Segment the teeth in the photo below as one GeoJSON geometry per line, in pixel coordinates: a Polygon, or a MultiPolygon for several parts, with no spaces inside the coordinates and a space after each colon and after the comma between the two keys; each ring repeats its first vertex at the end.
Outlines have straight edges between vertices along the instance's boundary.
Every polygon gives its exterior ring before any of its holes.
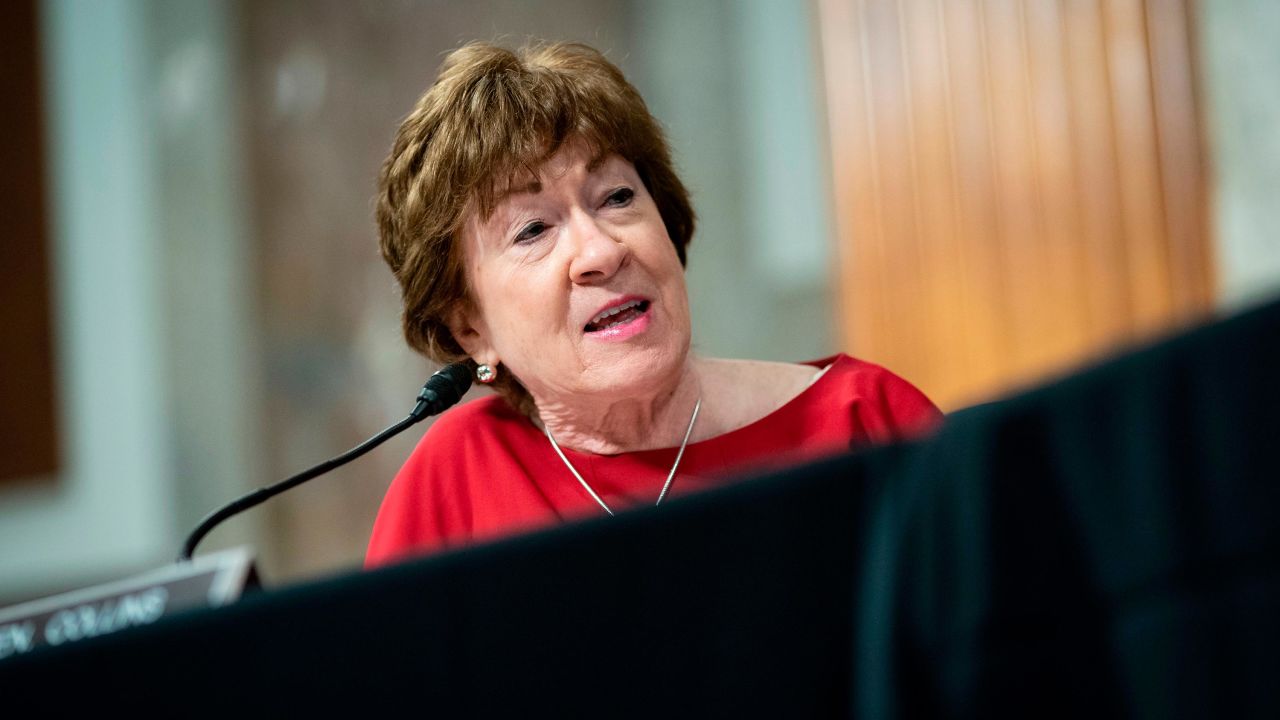
{"type": "Polygon", "coordinates": [[[614,316],[627,309],[639,306],[643,301],[641,300],[633,300],[611,309],[600,313],[589,322],[592,324],[598,324],[610,317],[614,316]]]}

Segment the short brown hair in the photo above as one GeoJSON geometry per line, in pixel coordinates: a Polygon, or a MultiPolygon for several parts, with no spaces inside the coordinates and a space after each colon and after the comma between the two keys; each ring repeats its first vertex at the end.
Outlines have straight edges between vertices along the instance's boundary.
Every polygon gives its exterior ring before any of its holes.
{"type": "MultiPolygon", "coordinates": [[[[455,362],[467,356],[446,325],[449,311],[471,301],[463,267],[461,244],[455,241],[467,214],[473,208],[486,218],[493,210],[497,194],[517,171],[534,171],[570,139],[580,138],[598,153],[615,153],[632,163],[657,207],[682,264],[696,221],[686,189],[676,174],[664,134],[638,92],[602,54],[586,45],[565,43],[535,45],[517,52],[485,43],[471,43],[448,54],[435,81],[402,124],[380,174],[376,212],[381,251],[402,289],[404,334],[410,347],[439,362],[455,362]]],[[[505,372],[494,387],[518,408],[531,413],[533,404],[526,390],[505,372]]]]}

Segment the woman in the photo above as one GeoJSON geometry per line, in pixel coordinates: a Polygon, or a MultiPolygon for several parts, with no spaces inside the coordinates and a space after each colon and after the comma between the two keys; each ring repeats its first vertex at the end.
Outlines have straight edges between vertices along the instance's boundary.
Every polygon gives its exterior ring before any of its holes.
{"type": "Polygon", "coordinates": [[[371,566],[414,552],[450,547],[572,518],[596,516],[662,502],[666,496],[716,486],[732,471],[774,465],[922,432],[938,422],[939,412],[917,389],[882,368],[844,356],[797,364],[703,358],[691,352],[690,316],[683,267],[695,220],[686,191],[673,169],[665,138],[637,92],[605,57],[585,46],[559,43],[518,53],[475,43],[450,54],[437,79],[402,125],[381,175],[377,214],[383,254],[403,289],[405,335],[410,345],[439,362],[469,359],[480,382],[490,384],[498,394],[457,407],[436,420],[394,481],[377,518],[367,558],[371,566]]]}

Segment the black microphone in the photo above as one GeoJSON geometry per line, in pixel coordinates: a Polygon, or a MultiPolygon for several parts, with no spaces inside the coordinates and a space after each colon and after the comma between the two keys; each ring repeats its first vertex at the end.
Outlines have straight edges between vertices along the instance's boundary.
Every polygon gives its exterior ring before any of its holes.
{"type": "Polygon", "coordinates": [[[471,386],[471,372],[466,364],[454,363],[445,366],[431,376],[417,396],[417,403],[406,419],[387,428],[347,452],[276,484],[250,492],[207,515],[188,537],[178,558],[179,562],[190,560],[198,543],[217,525],[232,516],[257,505],[276,495],[352,461],[378,446],[388,439],[427,417],[440,413],[457,403],[471,386]]]}
{"type": "Polygon", "coordinates": [[[472,385],[472,372],[465,363],[454,363],[445,366],[431,376],[424,385],[417,397],[417,404],[411,412],[409,417],[419,420],[442,412],[458,402],[472,385]]]}

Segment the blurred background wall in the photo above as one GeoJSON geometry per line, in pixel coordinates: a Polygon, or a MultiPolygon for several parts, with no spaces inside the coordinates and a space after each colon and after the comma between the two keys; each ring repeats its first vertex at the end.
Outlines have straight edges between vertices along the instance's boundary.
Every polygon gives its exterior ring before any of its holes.
{"type": "MultiPolygon", "coordinates": [[[[1280,106],[1280,8],[1268,0],[731,0],[367,1],[28,0],[32,23],[7,22],[3,32],[28,39],[34,91],[24,103],[40,121],[38,137],[4,148],[35,159],[33,175],[4,174],[7,197],[35,182],[43,188],[43,229],[5,225],[6,302],[2,343],[26,352],[5,389],[6,423],[42,427],[49,462],[0,477],[0,604],[168,562],[188,528],[217,503],[337,454],[405,414],[431,366],[405,348],[399,332],[397,288],[378,257],[371,213],[374,178],[399,121],[430,81],[444,52],[468,40],[578,39],[604,50],[636,84],[668,131],[701,220],[688,263],[697,349],[708,354],[798,360],[845,350],[889,365],[953,410],[1091,360],[1141,338],[1273,296],[1280,288],[1280,106]],[[44,267],[46,282],[17,283],[44,267]],[[40,401],[54,410],[34,421],[40,401]]],[[[382,494],[420,430],[225,525],[202,548],[252,543],[269,582],[279,584],[357,566],[382,494]]]]}

